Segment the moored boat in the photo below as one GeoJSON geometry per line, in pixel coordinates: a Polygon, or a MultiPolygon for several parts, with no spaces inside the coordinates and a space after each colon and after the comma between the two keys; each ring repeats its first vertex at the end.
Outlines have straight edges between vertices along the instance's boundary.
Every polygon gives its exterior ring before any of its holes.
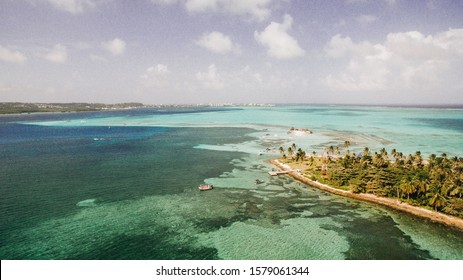
{"type": "Polygon", "coordinates": [[[204,184],[202,185],[201,185],[197,188],[201,191],[211,190],[213,189],[213,185],[209,184],[204,184]]]}

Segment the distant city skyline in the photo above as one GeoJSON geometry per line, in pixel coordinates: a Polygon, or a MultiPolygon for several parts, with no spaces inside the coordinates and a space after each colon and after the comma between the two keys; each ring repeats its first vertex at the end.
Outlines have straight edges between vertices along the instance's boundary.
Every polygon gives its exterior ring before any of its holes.
{"type": "Polygon", "coordinates": [[[99,102],[106,103],[139,102],[146,104],[250,103],[381,104],[463,104],[463,1],[379,0],[143,0],[135,1],[108,0],[1,0],[0,8],[0,102],[99,102]]]}

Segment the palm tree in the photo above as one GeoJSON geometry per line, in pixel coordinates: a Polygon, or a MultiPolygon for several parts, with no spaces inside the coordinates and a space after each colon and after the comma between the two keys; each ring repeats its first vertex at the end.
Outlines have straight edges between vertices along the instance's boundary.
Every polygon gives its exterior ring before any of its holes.
{"type": "Polygon", "coordinates": [[[345,153],[345,156],[350,156],[350,152],[348,148],[345,153]]]}
{"type": "Polygon", "coordinates": [[[309,164],[312,166],[314,162],[314,158],[313,157],[309,157],[309,164]]]}
{"type": "Polygon", "coordinates": [[[384,157],[379,154],[375,152],[372,162],[374,166],[378,167],[376,168],[381,168],[386,166],[387,164],[387,163],[384,157]]]}
{"type": "Polygon", "coordinates": [[[391,154],[394,159],[395,164],[400,164],[400,162],[402,158],[401,159],[401,155],[396,149],[392,149],[391,152],[391,154]]]}
{"type": "Polygon", "coordinates": [[[424,195],[428,192],[429,188],[429,181],[426,179],[422,178],[420,179],[416,177],[415,176],[412,180],[412,183],[416,186],[418,193],[424,195]]]}
{"type": "Polygon", "coordinates": [[[418,166],[421,166],[422,164],[422,158],[421,153],[420,151],[416,151],[414,160],[414,164],[418,166]]]}
{"type": "Polygon", "coordinates": [[[365,147],[362,152],[361,163],[365,166],[366,166],[371,163],[372,157],[371,159],[369,148],[367,147],[365,147]]]}
{"type": "Polygon", "coordinates": [[[400,183],[396,183],[395,185],[396,189],[396,195],[399,200],[401,196],[400,197],[400,192],[401,188],[400,187],[400,183]]]}
{"type": "Polygon", "coordinates": [[[426,168],[427,170],[431,170],[438,164],[437,160],[437,158],[436,154],[431,154],[428,159],[428,165],[427,163],[426,168]]]}
{"type": "Polygon", "coordinates": [[[413,165],[414,160],[414,156],[410,154],[406,157],[405,161],[406,167],[409,168],[413,165]]]}
{"type": "Polygon", "coordinates": [[[296,151],[297,149],[297,147],[295,143],[292,143],[291,148],[292,146],[293,151],[296,151]]]}
{"type": "Polygon", "coordinates": [[[296,152],[295,156],[295,160],[298,161],[299,161],[300,157],[300,149],[301,151],[300,147],[296,152]]]}
{"type": "Polygon", "coordinates": [[[413,184],[412,180],[409,178],[405,178],[400,182],[400,186],[401,190],[407,194],[407,200],[411,199],[410,198],[410,195],[416,192],[416,188],[415,184],[413,184]]]}
{"type": "Polygon", "coordinates": [[[286,154],[284,149],[281,145],[279,148],[280,155],[281,154],[284,159],[286,158],[286,154]]]}
{"type": "Polygon", "coordinates": [[[390,161],[388,156],[387,151],[386,153],[382,155],[382,157],[384,161],[384,166],[387,167],[390,161]]]}
{"type": "Polygon", "coordinates": [[[438,211],[438,208],[445,206],[446,202],[446,201],[445,197],[440,194],[440,192],[435,192],[432,196],[430,200],[429,201],[429,205],[434,207],[435,211],[438,211]]]}
{"type": "Polygon", "coordinates": [[[461,169],[459,169],[459,158],[456,156],[451,158],[452,168],[458,172],[459,170],[461,173],[461,169]]]}
{"type": "Polygon", "coordinates": [[[352,167],[351,162],[351,155],[347,154],[341,159],[342,166],[345,168],[350,168],[352,167]]]}
{"type": "Polygon", "coordinates": [[[304,151],[300,148],[299,148],[296,154],[296,160],[297,162],[300,158],[303,161],[305,157],[306,154],[305,151],[304,151]]]}
{"type": "Polygon", "coordinates": [[[328,151],[330,154],[334,154],[334,146],[331,145],[328,149],[328,151]]]}
{"type": "Polygon", "coordinates": [[[343,145],[345,149],[348,149],[351,144],[350,141],[346,140],[345,142],[344,140],[344,145],[343,145]]]}
{"type": "Polygon", "coordinates": [[[338,146],[336,146],[334,150],[335,155],[338,156],[340,155],[340,151],[338,146]]]}
{"type": "Polygon", "coordinates": [[[445,196],[449,196],[450,194],[455,188],[454,184],[448,180],[445,180],[443,184],[441,186],[441,193],[445,196]]]}
{"type": "Polygon", "coordinates": [[[368,147],[365,147],[363,150],[363,156],[370,156],[370,152],[368,147]]]}
{"type": "Polygon", "coordinates": [[[397,162],[396,158],[397,156],[397,151],[394,147],[391,151],[391,155],[394,159],[394,162],[397,162]]]}
{"type": "Polygon", "coordinates": [[[450,193],[450,195],[455,197],[458,196],[460,198],[462,198],[463,194],[463,187],[461,186],[456,186],[450,193]]]}

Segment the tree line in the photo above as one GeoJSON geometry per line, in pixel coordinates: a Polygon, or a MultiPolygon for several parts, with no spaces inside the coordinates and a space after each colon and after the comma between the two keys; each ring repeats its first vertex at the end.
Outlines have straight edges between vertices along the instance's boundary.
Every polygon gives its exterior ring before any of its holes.
{"type": "Polygon", "coordinates": [[[425,207],[463,218],[463,157],[448,157],[445,152],[439,155],[433,154],[426,158],[419,151],[407,155],[395,149],[388,151],[384,148],[377,151],[372,151],[367,147],[357,153],[349,151],[350,141],[344,141],[343,148],[331,146],[326,148],[322,153],[313,152],[307,153],[293,144],[286,149],[281,146],[279,150],[282,156],[282,161],[289,164],[297,165],[309,179],[316,180],[341,189],[350,190],[355,193],[369,193],[384,197],[394,197],[412,205],[425,207]]]}
{"type": "Polygon", "coordinates": [[[0,102],[0,114],[14,114],[25,113],[48,112],[71,112],[92,111],[96,111],[112,109],[137,108],[145,106],[141,103],[122,103],[114,104],[92,103],[32,103],[10,102],[0,102]]]}

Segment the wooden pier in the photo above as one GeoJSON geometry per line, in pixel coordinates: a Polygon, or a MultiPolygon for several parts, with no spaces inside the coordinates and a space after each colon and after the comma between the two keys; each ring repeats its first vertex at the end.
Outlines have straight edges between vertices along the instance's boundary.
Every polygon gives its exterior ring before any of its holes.
{"type": "Polygon", "coordinates": [[[284,171],[271,171],[267,173],[271,176],[277,176],[282,174],[286,174],[292,171],[293,170],[288,170],[284,171]]]}

